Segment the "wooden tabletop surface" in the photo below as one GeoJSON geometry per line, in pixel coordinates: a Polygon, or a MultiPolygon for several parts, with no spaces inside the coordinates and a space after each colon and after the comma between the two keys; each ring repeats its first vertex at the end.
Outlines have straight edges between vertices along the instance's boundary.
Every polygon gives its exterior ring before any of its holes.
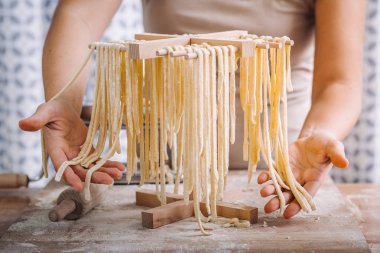
{"type": "Polygon", "coordinates": [[[352,204],[350,208],[357,218],[359,224],[372,252],[380,252],[380,184],[338,184],[337,186],[343,195],[347,198],[348,202],[352,204]]]}
{"type": "MultiPolygon", "coordinates": [[[[355,215],[372,252],[380,252],[380,202],[380,185],[370,184],[337,184],[338,187],[341,192],[347,199],[349,208],[355,215]]],[[[40,191],[37,189],[15,189],[17,190],[0,189],[0,237],[5,233],[9,226],[16,221],[26,207],[27,207],[31,197],[35,196],[40,191]]]]}

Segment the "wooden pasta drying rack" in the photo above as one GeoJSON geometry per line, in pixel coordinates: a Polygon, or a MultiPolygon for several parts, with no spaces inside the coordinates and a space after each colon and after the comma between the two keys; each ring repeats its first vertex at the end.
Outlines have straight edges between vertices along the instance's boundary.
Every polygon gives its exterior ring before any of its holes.
{"type": "MultiPolygon", "coordinates": [[[[164,47],[171,46],[184,46],[194,44],[201,44],[206,43],[211,46],[225,46],[230,45],[236,47],[236,57],[250,57],[254,55],[256,48],[266,49],[271,48],[279,48],[283,45],[271,39],[256,41],[253,39],[259,38],[253,35],[249,35],[247,31],[235,30],[229,31],[204,34],[188,35],[175,35],[144,33],[134,35],[137,41],[129,42],[129,57],[132,59],[149,59],[168,55],[168,50],[164,47]]],[[[142,226],[148,228],[155,228],[194,216],[194,204],[191,199],[188,204],[185,203],[183,195],[167,193],[167,204],[162,206],[158,199],[155,191],[149,190],[138,190],[136,193],[136,205],[141,206],[150,207],[151,209],[142,212],[142,226]]],[[[251,223],[256,223],[258,219],[258,209],[255,207],[243,206],[222,202],[217,202],[217,211],[218,215],[226,218],[237,218],[241,220],[247,220],[251,223]]],[[[177,51],[169,53],[171,57],[178,57],[183,56],[187,59],[192,59],[198,56],[194,53],[189,53],[185,51],[177,51]]],[[[205,204],[201,202],[201,212],[206,216],[208,215],[206,209],[205,204]]],[[[292,40],[285,42],[291,45],[295,44],[292,40]]],[[[122,46],[121,50],[126,50],[122,46]]]]}

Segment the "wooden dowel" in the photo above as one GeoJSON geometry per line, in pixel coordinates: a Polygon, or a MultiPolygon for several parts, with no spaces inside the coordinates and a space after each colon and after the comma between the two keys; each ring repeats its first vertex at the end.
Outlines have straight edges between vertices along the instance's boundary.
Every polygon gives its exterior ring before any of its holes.
{"type": "Polygon", "coordinates": [[[269,48],[269,44],[267,43],[257,43],[256,46],[256,48],[264,49],[268,49],[269,48]]]}
{"type": "MultiPolygon", "coordinates": [[[[270,41],[268,42],[270,46],[270,48],[281,48],[282,46],[282,44],[278,42],[276,42],[272,40],[273,41],[270,41]]],[[[292,40],[288,41],[286,41],[285,44],[288,45],[292,46],[294,45],[294,41],[292,40]]]]}
{"type": "MultiPolygon", "coordinates": [[[[261,37],[259,37],[255,35],[248,35],[250,34],[241,36],[242,39],[246,39],[248,38],[253,40],[258,39],[264,39],[265,41],[265,36],[261,37]]],[[[280,48],[281,48],[281,43],[280,43],[276,41],[272,38],[273,39],[268,39],[268,41],[270,44],[273,43],[271,47],[280,48]],[[280,46],[276,46],[276,44],[280,44],[280,46]]],[[[294,40],[288,40],[284,43],[287,45],[293,46],[294,44],[294,40]]]]}
{"type": "Polygon", "coordinates": [[[189,53],[186,51],[172,51],[174,52],[170,52],[170,56],[173,57],[178,57],[187,55],[189,53]]]}
{"type": "Polygon", "coordinates": [[[189,53],[185,55],[185,59],[189,60],[190,59],[196,59],[198,57],[196,53],[189,53]]]}
{"type": "Polygon", "coordinates": [[[268,42],[269,44],[269,48],[282,48],[282,44],[280,43],[272,42],[268,42]]]}
{"type": "Polygon", "coordinates": [[[157,57],[156,51],[162,49],[167,46],[184,46],[189,44],[190,42],[190,38],[186,36],[181,36],[183,37],[177,37],[165,39],[147,41],[135,42],[130,42],[129,45],[129,57],[133,59],[146,59],[153,58],[157,57]]]}
{"type": "Polygon", "coordinates": [[[156,56],[163,56],[168,54],[168,50],[164,48],[162,49],[160,49],[156,51],[156,56]]]}

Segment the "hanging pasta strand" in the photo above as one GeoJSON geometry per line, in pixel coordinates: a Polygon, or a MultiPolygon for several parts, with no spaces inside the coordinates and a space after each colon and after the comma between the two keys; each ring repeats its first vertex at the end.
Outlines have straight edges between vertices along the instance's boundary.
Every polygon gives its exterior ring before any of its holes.
{"type": "MultiPolygon", "coordinates": [[[[114,119],[115,127],[115,131],[111,132],[109,130],[109,136],[112,140],[112,145],[110,149],[106,154],[106,155],[96,162],[94,166],[89,169],[86,174],[85,184],[84,189],[84,196],[86,200],[90,200],[91,197],[89,188],[92,176],[94,172],[101,168],[108,159],[113,156],[116,151],[119,142],[116,140],[119,138],[119,134],[121,127],[123,116],[124,111],[123,106],[124,102],[120,100],[120,96],[116,98],[111,106],[113,106],[115,110],[115,115],[114,119]]],[[[116,92],[121,93],[121,83],[116,81],[117,82],[112,82],[107,85],[113,85],[116,92]]],[[[116,55],[119,56],[120,46],[116,46],[111,47],[113,48],[109,51],[113,51],[117,53],[116,55]]],[[[114,62],[120,66],[120,57],[116,57],[114,62]]],[[[120,71],[117,73],[113,73],[115,77],[115,75],[120,75],[121,73],[120,71]]],[[[121,80],[121,78],[114,78],[117,80],[121,80]]]]}
{"type": "Polygon", "coordinates": [[[279,40],[283,46],[280,50],[282,55],[281,60],[278,64],[282,66],[281,70],[281,75],[278,76],[280,82],[283,82],[283,90],[281,99],[282,101],[282,119],[279,123],[283,126],[280,129],[280,137],[282,143],[281,148],[282,152],[281,157],[283,160],[284,168],[287,182],[294,196],[304,211],[309,212],[315,209],[315,205],[308,193],[299,185],[294,176],[291,170],[288,153],[287,125],[287,106],[286,102],[287,98],[287,94],[286,90],[289,86],[286,82],[290,80],[288,76],[287,78],[288,73],[286,73],[286,66],[288,61],[286,58],[289,56],[286,52],[286,47],[285,43],[288,38],[284,37],[279,40]]]}
{"type": "MultiPolygon", "coordinates": [[[[175,125],[175,132],[179,135],[176,137],[177,145],[177,161],[173,161],[176,163],[176,177],[175,182],[174,193],[178,193],[179,186],[181,177],[183,172],[183,158],[184,128],[184,122],[183,118],[184,110],[184,76],[185,71],[183,61],[184,61],[183,57],[176,59],[175,69],[175,73],[177,73],[176,79],[174,81],[173,85],[175,88],[175,93],[177,98],[177,102],[175,114],[176,114],[175,125]]],[[[176,50],[184,50],[184,47],[176,47],[176,50]]]]}
{"type": "Polygon", "coordinates": [[[248,116],[249,118],[249,110],[247,104],[247,96],[249,95],[248,86],[248,59],[245,57],[241,58],[240,59],[240,96],[241,104],[244,114],[243,141],[243,159],[244,161],[248,161],[249,151],[249,143],[248,139],[249,125],[248,116]]]}
{"type": "MultiPolygon", "coordinates": [[[[88,133],[85,142],[82,146],[81,150],[77,157],[76,157],[70,161],[63,162],[57,172],[55,179],[59,182],[66,168],[71,165],[75,165],[79,164],[83,165],[83,160],[87,158],[91,150],[93,141],[95,137],[95,133],[99,127],[98,124],[99,117],[97,116],[98,108],[104,106],[103,101],[101,100],[104,95],[104,89],[99,87],[103,84],[105,79],[104,75],[106,65],[104,64],[107,51],[107,45],[105,44],[98,43],[97,52],[98,50],[97,65],[98,69],[102,70],[97,75],[96,81],[97,83],[95,91],[95,96],[94,96],[97,101],[99,105],[95,106],[92,112],[91,122],[90,124],[88,133]]],[[[74,80],[73,80],[67,85],[71,85],[74,80]]]]}
{"type": "Polygon", "coordinates": [[[229,58],[229,97],[230,103],[229,101],[230,113],[230,143],[233,144],[235,143],[235,132],[236,118],[235,105],[236,89],[235,76],[236,68],[235,47],[230,45],[228,48],[230,53],[229,58]]]}
{"type": "Polygon", "coordinates": [[[143,101],[144,101],[144,108],[142,108],[144,115],[144,136],[145,134],[144,141],[144,160],[145,160],[143,164],[140,164],[140,168],[144,171],[143,176],[144,176],[143,181],[139,183],[141,184],[150,179],[152,176],[149,169],[150,169],[150,135],[150,103],[149,105],[150,99],[149,101],[150,95],[150,79],[149,77],[150,73],[149,69],[150,65],[150,62],[144,60],[144,77],[143,75],[144,81],[144,93],[145,97],[143,101]]]}
{"type": "Polygon", "coordinates": [[[245,121],[247,121],[249,145],[249,152],[248,175],[248,182],[250,182],[252,178],[253,174],[260,159],[260,149],[261,117],[261,98],[262,74],[262,67],[261,63],[262,59],[262,50],[255,48],[255,55],[249,59],[249,66],[248,68],[251,74],[248,79],[249,83],[250,94],[252,94],[251,100],[247,106],[247,113],[245,121]]]}
{"type": "Polygon", "coordinates": [[[224,127],[223,128],[224,133],[223,138],[224,145],[223,152],[224,160],[223,177],[224,177],[223,181],[224,185],[222,191],[226,188],[227,180],[227,176],[229,164],[229,156],[230,124],[230,94],[229,96],[230,86],[229,82],[230,80],[230,69],[229,71],[230,65],[229,53],[230,54],[228,46],[223,46],[222,48],[224,64],[224,71],[223,75],[224,79],[223,84],[223,106],[224,104],[223,118],[224,122],[223,123],[224,127]]]}
{"type": "Polygon", "coordinates": [[[218,164],[217,147],[218,149],[217,142],[217,87],[216,68],[217,70],[216,61],[216,52],[215,48],[206,45],[211,57],[210,61],[209,76],[209,93],[210,121],[210,134],[209,132],[210,139],[210,182],[211,186],[210,193],[210,210],[212,219],[217,219],[217,211],[216,207],[217,197],[217,188],[219,179],[217,166],[218,164]]]}
{"type": "MultiPolygon", "coordinates": [[[[269,136],[268,117],[267,99],[268,97],[268,78],[262,78],[265,80],[259,85],[263,85],[263,99],[264,105],[263,112],[262,133],[262,137],[258,137],[263,139],[263,144],[261,148],[262,153],[269,168],[269,172],[274,186],[280,202],[280,213],[283,214],[285,205],[285,198],[278,182],[278,177],[276,177],[276,171],[273,165],[271,155],[271,149],[270,145],[271,145],[269,136]]],[[[266,62],[266,55],[264,55],[263,59],[264,65],[266,62]]],[[[264,52],[260,52],[262,57],[264,52]]]]}
{"type": "Polygon", "coordinates": [[[204,132],[203,136],[204,140],[204,147],[201,156],[202,161],[201,164],[202,173],[201,177],[202,181],[202,197],[205,201],[206,208],[208,215],[211,212],[210,207],[210,191],[209,187],[210,183],[211,147],[211,142],[210,138],[211,128],[211,109],[209,101],[210,101],[210,91],[209,87],[210,79],[210,66],[209,62],[210,52],[205,48],[201,48],[202,53],[204,58],[203,61],[203,80],[202,84],[201,89],[203,89],[203,94],[204,118],[204,132]]]}
{"type": "Polygon", "coordinates": [[[217,72],[217,104],[218,102],[217,109],[217,158],[218,160],[217,165],[219,178],[218,179],[218,188],[217,195],[218,199],[223,199],[224,183],[224,166],[225,161],[224,156],[224,148],[225,148],[223,139],[224,137],[224,113],[223,92],[224,84],[223,86],[224,78],[224,61],[223,52],[220,47],[215,47],[217,58],[217,65],[218,63],[217,72]]]}

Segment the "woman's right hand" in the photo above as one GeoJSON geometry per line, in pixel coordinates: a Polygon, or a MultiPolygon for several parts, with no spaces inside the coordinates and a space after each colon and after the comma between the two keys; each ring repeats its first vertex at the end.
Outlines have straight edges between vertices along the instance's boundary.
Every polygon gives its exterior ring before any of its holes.
{"type": "MultiPolygon", "coordinates": [[[[87,128],[85,124],[81,119],[79,114],[70,102],[62,99],[57,99],[40,105],[34,114],[26,119],[20,120],[19,125],[22,130],[27,131],[35,131],[43,129],[46,147],[48,153],[56,170],[57,170],[64,161],[70,160],[76,157],[80,151],[80,147],[85,141],[87,133],[87,128]]],[[[113,161],[107,161],[104,166],[92,175],[92,182],[102,184],[112,184],[114,179],[118,179],[122,177],[122,172],[125,168],[121,163],[113,161]]],[[[88,170],[80,165],[67,167],[63,175],[66,182],[78,191],[82,190],[87,171],[88,170]]]]}

